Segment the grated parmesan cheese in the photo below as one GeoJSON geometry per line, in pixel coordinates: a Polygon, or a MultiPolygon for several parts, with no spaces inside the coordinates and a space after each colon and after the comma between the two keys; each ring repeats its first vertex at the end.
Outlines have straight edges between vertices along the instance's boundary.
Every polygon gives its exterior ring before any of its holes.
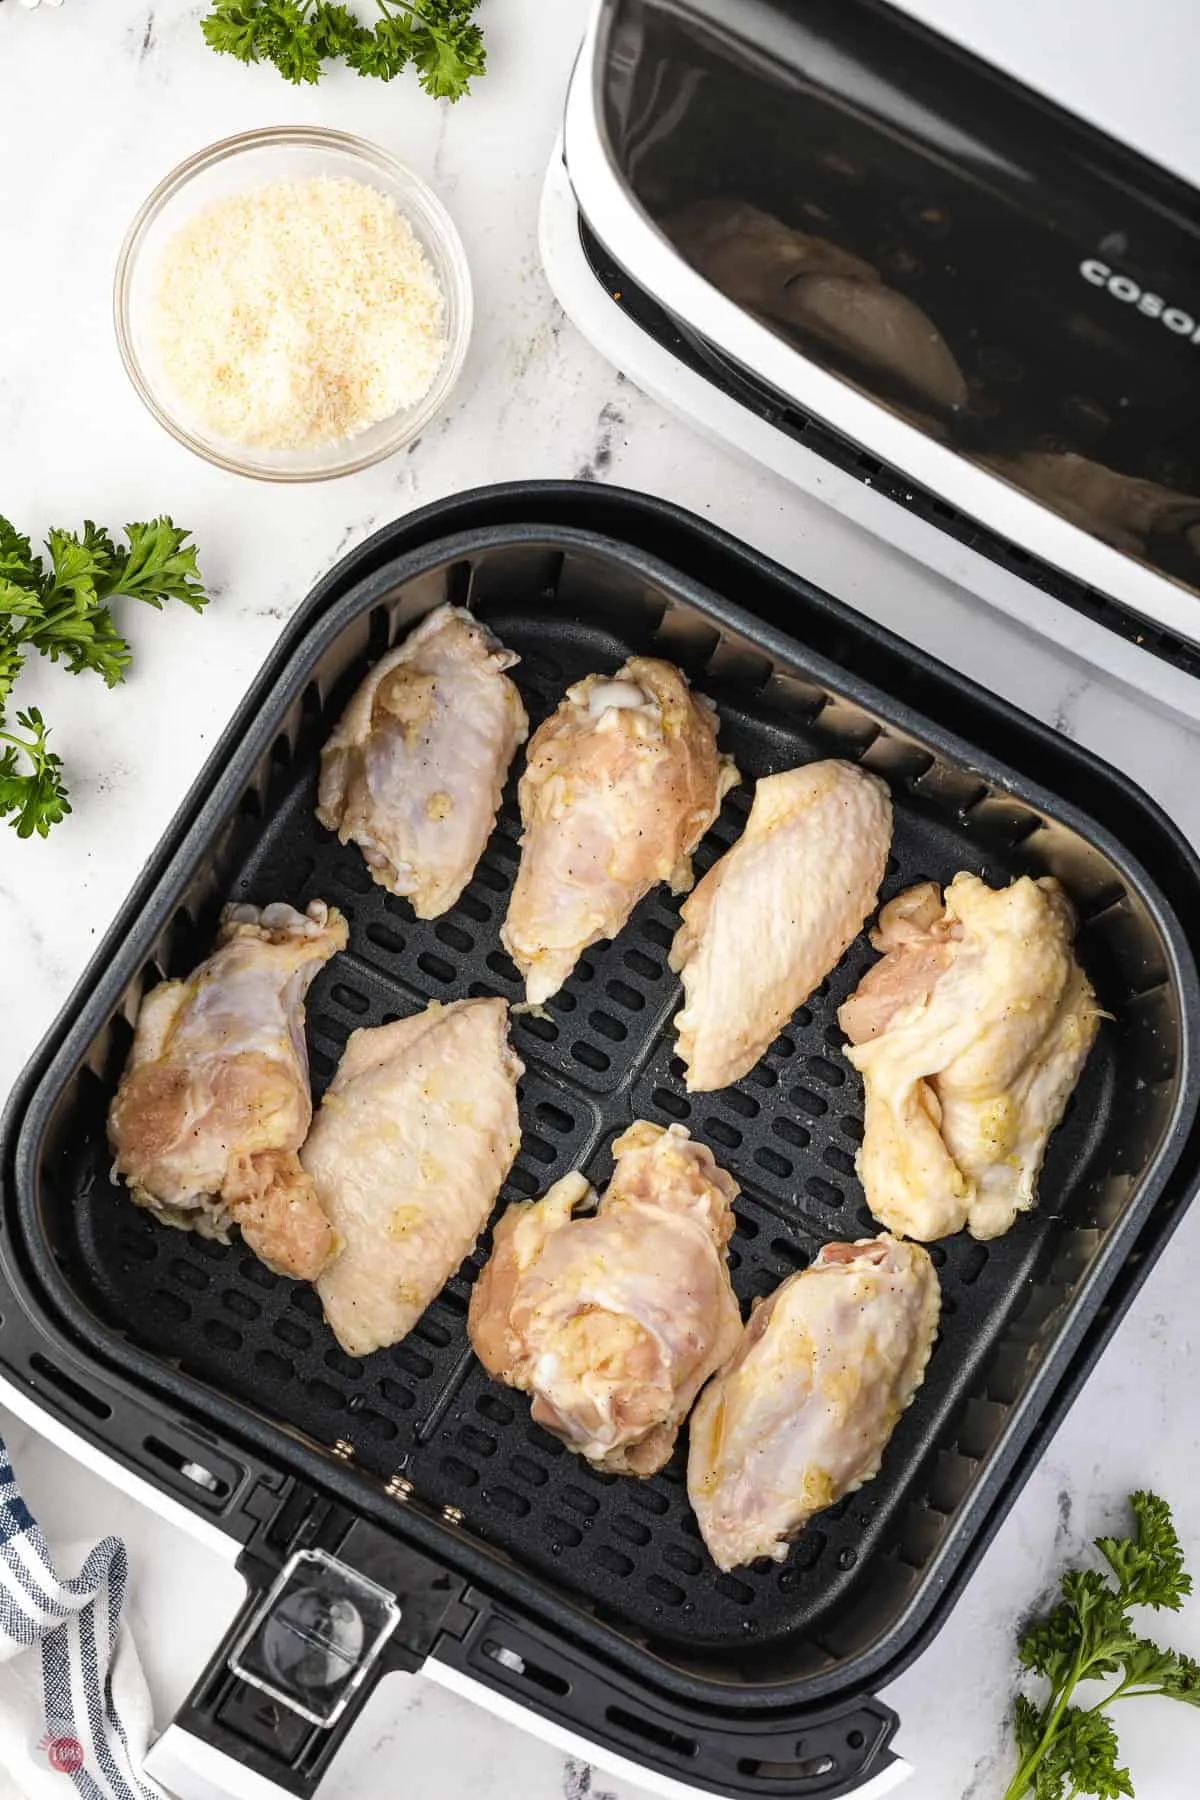
{"type": "Polygon", "coordinates": [[[164,248],[156,295],[155,332],[165,375],[188,412],[208,430],[235,443],[278,449],[322,445],[352,436],[415,405],[427,392],[446,353],[443,291],[423,247],[391,197],[353,179],[322,177],[272,183],[216,202],[183,225],[164,248]]]}

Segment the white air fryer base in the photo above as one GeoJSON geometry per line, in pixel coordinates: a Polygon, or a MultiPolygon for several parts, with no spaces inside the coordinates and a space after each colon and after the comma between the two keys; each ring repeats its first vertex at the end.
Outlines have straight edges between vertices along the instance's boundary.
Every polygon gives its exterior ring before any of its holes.
{"type": "MultiPolygon", "coordinates": [[[[666,1800],[712,1800],[707,1792],[660,1774],[547,1720],[508,1697],[431,1657],[419,1674],[563,1752],[666,1800]]],[[[237,1560],[242,1548],[238,1541],[54,1419],[39,1406],[35,1397],[0,1375],[0,1403],[68,1455],[229,1561],[237,1560]]],[[[169,1723],[150,1747],[145,1772],[177,1800],[288,1800],[284,1790],[174,1723],[169,1723]]],[[[912,1773],[911,1764],[898,1757],[854,1791],[854,1800],[882,1800],[912,1773]]],[[[334,1800],[337,1762],[323,1791],[334,1800]]]]}
{"type": "Polygon", "coordinates": [[[679,360],[642,329],[598,281],[579,240],[579,212],[559,140],[542,193],[539,246],[547,276],[559,302],[582,334],[635,385],[710,439],[756,461],[956,587],[963,595],[981,600],[1057,646],[1086,669],[1098,669],[1162,711],[1192,724],[1200,719],[1200,681],[1049,596],[875,491],[868,483],[830,463],[766,421],[679,360]]]}

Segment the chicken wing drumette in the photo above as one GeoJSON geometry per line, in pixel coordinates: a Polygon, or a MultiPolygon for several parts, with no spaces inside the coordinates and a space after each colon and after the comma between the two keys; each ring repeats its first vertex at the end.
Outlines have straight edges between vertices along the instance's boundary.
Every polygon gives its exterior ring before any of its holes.
{"type": "Polygon", "coordinates": [[[224,1240],[235,1223],[254,1254],[282,1274],[313,1280],[333,1253],[333,1233],[297,1157],[312,1115],[304,1031],[304,996],[317,971],[348,941],[345,921],[336,910],[314,901],[303,915],[287,905],[227,908],[215,952],[186,979],[163,982],[148,993],[140,1006],[131,1054],[109,1113],[108,1129],[115,1173],[126,1177],[132,1197],[166,1222],[224,1240]]]}

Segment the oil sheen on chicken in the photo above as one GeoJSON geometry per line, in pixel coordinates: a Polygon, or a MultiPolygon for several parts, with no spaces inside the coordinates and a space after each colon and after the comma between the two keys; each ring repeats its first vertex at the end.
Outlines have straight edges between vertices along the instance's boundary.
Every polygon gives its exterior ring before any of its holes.
{"type": "Polygon", "coordinates": [[[147,993],[138,1012],[133,1047],[108,1117],[114,1172],[126,1178],[133,1199],[169,1223],[224,1241],[235,1223],[252,1252],[281,1274],[314,1280],[333,1251],[333,1233],[296,1155],[308,1130],[312,1114],[304,1030],[304,996],[318,969],[347,944],[347,926],[338,911],[314,901],[303,915],[287,905],[226,908],[214,953],[185,980],[165,981],[147,993]]]}
{"type": "Polygon", "coordinates": [[[878,778],[846,762],[831,759],[759,780],[743,835],[703,878],[682,908],[682,922],[670,952],[670,966],[682,975],[685,1005],[675,1021],[689,1091],[711,1091],[735,1082],[752,1068],[795,1011],[839,961],[874,907],[891,843],[892,815],[888,790],[878,778]]]}
{"type": "Polygon", "coordinates": [[[316,1286],[329,1324],[346,1353],[358,1357],[402,1340],[475,1245],[521,1144],[516,1087],[524,1068],[507,1043],[507,1006],[502,1000],[483,998],[431,1006],[416,1016],[352,1033],[304,1148],[303,1162],[337,1234],[340,1249],[316,1286]]]}
{"type": "Polygon", "coordinates": [[[871,942],[885,954],[838,1013],[851,1044],[846,1054],[862,1074],[865,1088],[864,1136],[857,1168],[873,1215],[892,1232],[929,1241],[967,1228],[977,1239],[991,1239],[1007,1231],[1019,1213],[1033,1206],[1044,1152],[1085,1064],[1101,1018],[1093,990],[1073,953],[1074,914],[1057,881],[1026,877],[995,891],[974,875],[959,874],[945,892],[926,882],[897,897],[883,909],[871,942]]]}
{"type": "Polygon", "coordinates": [[[491,1376],[533,1395],[532,1418],[597,1466],[611,1472],[650,1475],[668,1460],[680,1425],[703,1384],[731,1353],[741,1331],[740,1313],[729,1281],[726,1252],[738,1186],[682,1127],[635,1122],[614,1144],[615,1171],[597,1211],[574,1219],[575,1208],[596,1203],[583,1175],[565,1176],[539,1202],[512,1205],[498,1225],[493,1253],[472,1295],[468,1325],[474,1348],[491,1376]]]}
{"type": "Polygon", "coordinates": [[[435,918],[454,905],[469,881],[493,827],[511,758],[528,733],[528,719],[514,683],[503,672],[519,661],[464,609],[442,605],[375,666],[355,694],[323,752],[317,817],[342,840],[359,844],[374,878],[393,893],[409,897],[418,918],[435,918]]]}
{"type": "Polygon", "coordinates": [[[524,978],[529,1003],[540,1004],[561,988],[585,948],[620,931],[638,902],[661,880],[680,893],[692,885],[691,854],[718,814],[723,796],[739,779],[731,760],[717,752],[718,719],[709,702],[692,695],[681,672],[664,661],[634,656],[612,678],[593,674],[569,688],[557,711],[534,733],[519,790],[524,830],[521,861],[501,938],[524,978]]]}
{"type": "Polygon", "coordinates": [[[816,1514],[876,1475],[891,1434],[924,1378],[940,1313],[940,1290],[928,1253],[919,1246],[884,1237],[826,1245],[809,1268],[790,1277],[769,1298],[757,1302],[731,1360],[703,1392],[691,1418],[688,1490],[705,1542],[717,1565],[727,1571],[761,1556],[784,1560],[790,1539],[816,1514]]]}

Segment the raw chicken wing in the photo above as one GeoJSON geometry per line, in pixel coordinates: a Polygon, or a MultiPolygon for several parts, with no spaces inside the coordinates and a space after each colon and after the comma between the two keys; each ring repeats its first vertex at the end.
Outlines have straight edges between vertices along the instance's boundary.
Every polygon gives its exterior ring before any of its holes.
{"type": "Polygon", "coordinates": [[[653,886],[666,879],[677,893],[691,886],[691,854],[717,815],[725,792],[739,780],[731,760],[717,753],[718,719],[709,703],[692,695],[682,673],[664,661],[634,656],[611,678],[593,674],[569,688],[557,711],[535,732],[519,789],[524,832],[521,861],[501,938],[525,979],[528,1002],[540,1004],[561,988],[585,948],[620,931],[636,905],[653,886]]]}
{"type": "Polygon", "coordinates": [[[520,1145],[516,1087],[524,1068],[507,1043],[507,1006],[501,999],[476,999],[431,1006],[417,1016],[352,1033],[303,1151],[303,1161],[339,1238],[338,1254],[316,1285],[329,1324],[346,1353],[358,1357],[402,1340],[475,1245],[520,1145]]]}
{"type": "Polygon", "coordinates": [[[132,1050],[109,1114],[108,1129],[115,1173],[126,1177],[133,1198],[168,1223],[225,1241],[233,1223],[256,1256],[283,1275],[314,1280],[333,1251],[333,1233],[297,1157],[312,1114],[304,1030],[304,996],[318,969],[347,943],[347,926],[338,911],[314,901],[305,916],[286,905],[227,907],[214,953],[185,980],[163,982],[149,992],[140,1006],[132,1050]]]}
{"type": "Polygon", "coordinates": [[[857,1167],[871,1211],[890,1230],[924,1241],[967,1229],[979,1240],[1001,1236],[1033,1201],[1046,1146],[1086,1061],[1101,1017],[1091,985],[1073,954],[1074,913],[1056,880],[1025,877],[995,891],[974,875],[960,873],[943,894],[933,882],[910,889],[883,908],[871,942],[885,954],[838,1013],[851,1045],[846,1054],[864,1076],[864,1136],[857,1167]]]}
{"type": "Polygon", "coordinates": [[[707,1091],[727,1086],[748,1072],[801,1004],[836,965],[874,907],[893,831],[890,798],[881,780],[853,765],[832,759],[759,780],[744,834],[705,876],[682,907],[682,924],[671,949],[670,964],[682,977],[685,1004],[675,1021],[689,1091],[707,1091]]]}
{"type": "Polygon", "coordinates": [[[317,817],[343,841],[357,841],[376,880],[393,893],[409,897],[419,918],[434,918],[452,907],[469,881],[495,821],[509,764],[528,732],[528,720],[515,685],[503,672],[519,661],[464,609],[444,605],[435,610],[395,649],[381,659],[357,691],[322,754],[317,817]]]}
{"type": "Polygon", "coordinates": [[[826,1245],[809,1268],[788,1278],[768,1299],[757,1302],[733,1357],[702,1395],[691,1418],[688,1492],[706,1543],[718,1567],[727,1571],[763,1555],[782,1562],[790,1539],[817,1513],[875,1476],[896,1423],[923,1380],[940,1313],[940,1290],[929,1255],[921,1247],[884,1237],[826,1245]]]}
{"type": "Polygon", "coordinates": [[[731,1208],[738,1186],[682,1127],[637,1122],[614,1143],[615,1171],[598,1211],[574,1220],[575,1208],[596,1198],[582,1174],[565,1176],[538,1202],[512,1205],[497,1227],[494,1251],[472,1295],[468,1326],[475,1351],[492,1376],[533,1395],[532,1417],[593,1463],[608,1471],[649,1476],[664,1464],[699,1388],[730,1354],[740,1334],[740,1315],[728,1276],[725,1247],[735,1222],[731,1208]]]}

